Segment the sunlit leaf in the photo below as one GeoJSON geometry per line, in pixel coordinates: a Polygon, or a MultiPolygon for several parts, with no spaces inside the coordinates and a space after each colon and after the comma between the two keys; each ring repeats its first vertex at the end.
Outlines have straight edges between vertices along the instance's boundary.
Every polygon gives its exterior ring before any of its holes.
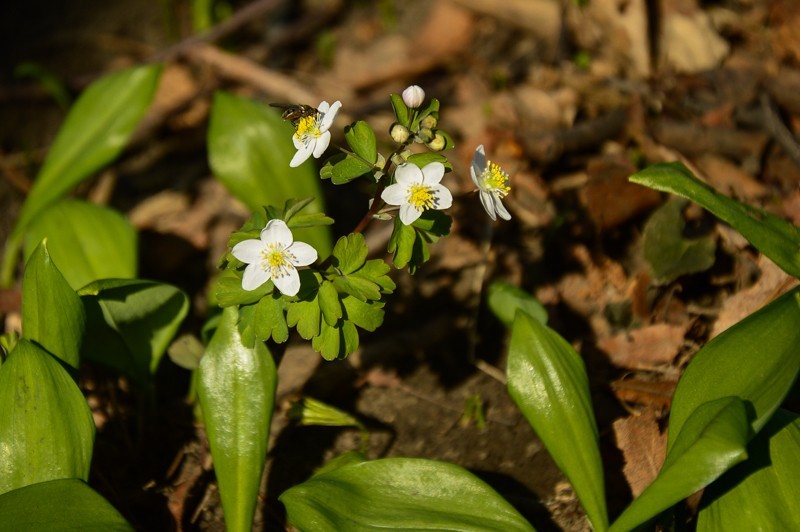
{"type": "MultiPolygon", "coordinates": [[[[214,174],[228,189],[232,194],[242,201],[254,212],[267,205],[282,206],[288,199],[316,198],[314,202],[305,209],[306,213],[324,212],[324,208],[319,179],[312,162],[308,162],[297,168],[290,168],[289,163],[296,151],[292,142],[293,129],[290,124],[283,121],[275,111],[259,103],[224,92],[216,92],[213,99],[208,136],[209,161],[214,174]]],[[[295,234],[295,240],[306,242],[314,246],[322,259],[329,255],[332,247],[330,230],[322,225],[312,228],[298,229],[295,234]]]]}
{"type": "Polygon", "coordinates": [[[800,530],[800,507],[797,503],[800,498],[800,421],[797,414],[779,409],[772,417],[770,421],[748,447],[748,460],[732,469],[705,490],[698,517],[697,528],[698,532],[726,532],[732,530],[800,530]]]}
{"type": "Polygon", "coordinates": [[[25,238],[25,257],[29,256],[42,239],[48,238],[48,250],[72,288],[76,291],[94,280],[110,278],[135,278],[137,270],[137,235],[131,224],[118,212],[103,206],[75,200],[62,200],[46,209],[33,221],[25,238]]]}
{"type": "Polygon", "coordinates": [[[376,136],[370,125],[363,121],[358,121],[352,125],[345,127],[345,138],[352,150],[356,154],[367,163],[374,164],[377,159],[377,155],[376,136]]]}
{"type": "Polygon", "coordinates": [[[5,363],[0,368],[0,471],[0,494],[39,482],[67,478],[88,479],[95,429],[93,418],[81,391],[59,361],[35,344],[23,338],[18,341],[5,363]]]}
{"type": "Polygon", "coordinates": [[[33,340],[76,370],[79,366],[80,352],[86,317],[80,298],[63,277],[51,258],[46,245],[43,241],[29,257],[24,274],[22,288],[22,311],[23,327],[25,338],[33,340]]]}
{"type": "Polygon", "coordinates": [[[485,483],[461,467],[443,462],[412,458],[388,458],[372,461],[360,461],[349,457],[345,461],[316,475],[283,493],[279,498],[286,505],[288,521],[299,530],[329,531],[360,530],[451,530],[483,532],[489,530],[509,532],[534,530],[529,523],[506,501],[485,483]]]}
{"type": "Polygon", "coordinates": [[[548,313],[541,303],[534,297],[518,287],[514,285],[500,281],[495,281],[489,285],[488,290],[487,301],[490,309],[501,322],[507,327],[512,327],[517,308],[522,310],[543,324],[547,324],[548,313]]]}
{"type": "Polygon", "coordinates": [[[750,435],[749,421],[745,404],[737,397],[724,397],[702,405],[695,410],[683,426],[656,480],[646,488],[611,526],[612,531],[630,531],[643,524],[686,497],[708,485],[733,466],[747,458],[746,446],[750,435]]]}
{"type": "Polygon", "coordinates": [[[273,412],[277,379],[275,364],[270,353],[263,342],[256,342],[254,349],[243,345],[237,327],[238,313],[235,307],[224,308],[222,319],[200,363],[198,390],[221,497],[227,530],[234,532],[250,532],[263,468],[265,462],[271,417],[273,412]]]}
{"type": "Polygon", "coordinates": [[[751,421],[753,432],[757,433],[781,403],[795,381],[800,370],[800,288],[796,288],[738,323],[710,341],[694,356],[679,382],[674,395],[669,421],[668,450],[672,448],[675,439],[681,431],[683,423],[699,405],[724,397],[735,396],[748,403],[755,410],[751,421]]]}
{"type": "Polygon", "coordinates": [[[37,483],[11,491],[0,496],[0,532],[57,530],[77,530],[91,532],[133,532],[133,528],[110,503],[80,479],[70,478],[37,483]]]}
{"type": "Polygon", "coordinates": [[[571,483],[595,530],[604,530],[608,526],[602,465],[599,449],[597,424],[593,413],[588,379],[583,361],[575,350],[557,333],[523,311],[517,311],[513,326],[507,366],[508,388],[511,396],[545,446],[555,462],[571,483]]]}

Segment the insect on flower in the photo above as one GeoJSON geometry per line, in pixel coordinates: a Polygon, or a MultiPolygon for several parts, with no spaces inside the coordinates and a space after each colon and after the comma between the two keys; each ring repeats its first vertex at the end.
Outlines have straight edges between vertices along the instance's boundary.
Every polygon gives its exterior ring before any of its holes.
{"type": "Polygon", "coordinates": [[[268,105],[282,110],[281,119],[292,122],[296,126],[301,119],[308,117],[315,117],[319,114],[319,110],[316,108],[308,105],[298,104],[271,103],[268,105]]]}

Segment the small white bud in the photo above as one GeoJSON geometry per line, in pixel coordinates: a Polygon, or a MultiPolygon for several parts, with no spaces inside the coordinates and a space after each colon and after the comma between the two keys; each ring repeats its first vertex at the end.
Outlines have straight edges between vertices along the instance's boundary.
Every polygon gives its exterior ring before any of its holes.
{"type": "Polygon", "coordinates": [[[394,141],[399,144],[403,144],[407,142],[410,136],[410,132],[408,128],[398,123],[394,123],[390,130],[390,135],[394,141]]]}
{"type": "Polygon", "coordinates": [[[404,102],[409,108],[414,109],[419,107],[423,102],[425,98],[425,93],[423,89],[417,85],[413,85],[408,87],[403,91],[402,96],[404,102]]]}

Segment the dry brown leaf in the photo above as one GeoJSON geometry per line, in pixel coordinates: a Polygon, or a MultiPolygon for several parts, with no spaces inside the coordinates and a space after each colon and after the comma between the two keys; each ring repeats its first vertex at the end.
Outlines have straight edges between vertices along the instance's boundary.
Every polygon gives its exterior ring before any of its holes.
{"type": "Polygon", "coordinates": [[[712,25],[709,17],[704,11],[698,10],[691,14],[686,14],[678,12],[667,13],[664,17],[660,46],[663,61],[678,71],[688,73],[698,72],[713,69],[728,55],[730,47],[726,40],[721,38],[712,25]]]}
{"type": "Polygon", "coordinates": [[[682,347],[686,330],[685,326],[661,323],[621,333],[598,341],[598,347],[608,354],[610,360],[617,366],[633,369],[651,369],[671,363],[682,347]]]}
{"type": "MultiPolygon", "coordinates": [[[[611,387],[617,399],[624,403],[640,405],[653,409],[657,412],[665,412],[669,410],[674,393],[677,381],[667,380],[645,380],[635,377],[633,378],[627,378],[612,382],[611,387]]],[[[677,379],[677,373],[673,376],[677,379]]]]}
{"type": "Polygon", "coordinates": [[[787,291],[792,287],[797,284],[797,280],[787,274],[765,256],[761,255],[758,260],[758,265],[761,270],[761,275],[759,279],[754,285],[731,296],[724,301],[718,317],[714,324],[711,334],[713,338],[744,318],[787,291]]]}
{"type": "Polygon", "coordinates": [[[732,196],[747,203],[757,203],[769,194],[769,189],[763,184],[724,157],[708,153],[701,156],[696,162],[699,168],[705,175],[712,186],[725,195],[732,196]]]}
{"type": "Polygon", "coordinates": [[[661,195],[657,191],[628,182],[628,177],[637,171],[632,164],[622,157],[604,157],[592,159],[588,166],[589,179],[585,186],[580,189],[580,199],[598,230],[606,230],[617,226],[636,216],[652,209],[661,202],[661,195]]]}
{"type": "Polygon", "coordinates": [[[666,435],[660,431],[654,412],[646,409],[643,414],[615,420],[613,427],[618,446],[625,459],[623,472],[630,486],[633,497],[637,497],[656,477],[663,463],[666,452],[666,435]]]}

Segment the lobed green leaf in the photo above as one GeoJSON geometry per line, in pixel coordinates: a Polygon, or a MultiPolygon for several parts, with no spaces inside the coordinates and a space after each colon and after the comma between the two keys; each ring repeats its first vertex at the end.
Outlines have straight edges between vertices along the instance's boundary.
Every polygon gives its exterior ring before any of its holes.
{"type": "Polygon", "coordinates": [[[354,152],[371,166],[374,165],[377,159],[377,142],[375,134],[371,127],[365,121],[358,121],[351,125],[345,128],[345,138],[348,144],[354,152]]]}

